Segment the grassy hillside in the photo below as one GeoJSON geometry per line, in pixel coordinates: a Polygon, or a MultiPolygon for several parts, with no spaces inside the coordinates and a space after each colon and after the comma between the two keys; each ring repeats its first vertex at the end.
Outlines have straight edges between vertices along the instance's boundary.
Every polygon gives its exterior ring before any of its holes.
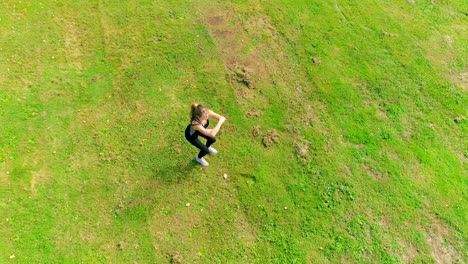
{"type": "Polygon", "coordinates": [[[393,1],[237,0],[228,1],[186,0],[120,1],[25,1],[8,0],[0,2],[0,263],[450,263],[467,263],[467,149],[468,8],[464,1],[408,0],[393,1]],[[206,157],[211,166],[203,169],[193,161],[197,151],[183,137],[191,102],[201,102],[228,119],[217,138],[218,155],[206,157]]]}

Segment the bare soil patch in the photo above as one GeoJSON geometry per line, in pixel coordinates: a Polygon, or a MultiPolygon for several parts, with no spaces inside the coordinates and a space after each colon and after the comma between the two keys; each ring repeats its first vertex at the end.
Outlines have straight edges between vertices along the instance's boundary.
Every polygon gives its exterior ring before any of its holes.
{"type": "Polygon", "coordinates": [[[138,113],[143,114],[147,113],[148,111],[144,101],[138,100],[140,101],[136,101],[135,103],[137,110],[138,113]]]}
{"type": "Polygon", "coordinates": [[[256,139],[262,135],[261,126],[257,126],[252,130],[251,134],[253,139],[256,139]]]}
{"type": "Polygon", "coordinates": [[[253,117],[253,118],[262,116],[262,112],[256,109],[252,109],[252,110],[247,112],[246,115],[248,117],[253,117]]]}
{"type": "Polygon", "coordinates": [[[253,77],[253,70],[247,67],[243,66],[236,65],[232,70],[231,68],[231,73],[228,75],[231,81],[234,81],[250,89],[255,89],[255,81],[253,77]]]}
{"type": "Polygon", "coordinates": [[[30,187],[32,192],[36,192],[36,185],[45,183],[46,182],[50,179],[52,178],[51,174],[45,166],[41,166],[39,169],[32,172],[32,175],[30,183],[30,187]]]}
{"type": "Polygon", "coordinates": [[[448,263],[463,263],[463,259],[462,256],[450,242],[450,234],[448,229],[443,223],[436,219],[432,224],[427,232],[424,233],[427,239],[426,242],[431,250],[431,254],[434,259],[437,263],[443,264],[448,263]]]}
{"type": "Polygon", "coordinates": [[[450,76],[449,77],[453,82],[462,88],[464,92],[466,92],[468,88],[468,72],[463,72],[461,73],[453,74],[450,76]]]}
{"type": "Polygon", "coordinates": [[[428,178],[429,176],[423,174],[423,173],[421,170],[421,166],[419,162],[415,161],[408,164],[407,162],[407,167],[409,172],[408,175],[410,175],[415,182],[419,184],[427,184],[428,182],[428,178]]]}
{"type": "Polygon", "coordinates": [[[312,63],[316,65],[320,65],[322,63],[320,59],[316,57],[311,57],[311,59],[312,63]]]}
{"type": "Polygon", "coordinates": [[[103,123],[102,120],[104,117],[105,111],[98,111],[95,109],[87,108],[85,108],[77,110],[76,121],[77,124],[81,124],[83,126],[91,126],[95,128],[100,124],[103,123]]]}
{"type": "Polygon", "coordinates": [[[266,63],[262,57],[255,48],[248,46],[249,41],[251,37],[245,28],[240,18],[236,16],[235,12],[229,8],[221,10],[211,7],[206,11],[207,15],[204,19],[207,28],[217,47],[218,53],[223,60],[226,71],[226,78],[236,90],[235,91],[238,101],[244,104],[246,99],[251,99],[257,101],[261,99],[261,93],[253,90],[271,83],[270,77],[267,71],[266,63]]]}
{"type": "Polygon", "coordinates": [[[209,16],[208,21],[207,19],[209,25],[213,26],[217,26],[221,25],[224,21],[224,15],[218,15],[210,17],[209,16]]]}
{"type": "Polygon", "coordinates": [[[72,18],[61,19],[64,29],[64,38],[66,57],[69,62],[77,67],[77,69],[81,71],[83,69],[82,64],[82,59],[83,55],[81,35],[82,35],[76,21],[72,18]]]}
{"type": "Polygon", "coordinates": [[[376,170],[371,168],[371,167],[366,164],[364,164],[363,167],[365,171],[366,171],[368,175],[372,176],[374,179],[379,180],[383,180],[387,177],[381,172],[376,170]]]}
{"type": "Polygon", "coordinates": [[[419,255],[419,254],[415,246],[412,245],[406,241],[402,239],[401,239],[397,241],[401,250],[398,255],[404,263],[413,263],[413,262],[419,255]]]}
{"type": "Polygon", "coordinates": [[[149,111],[148,112],[148,108],[144,100],[139,100],[134,102],[136,103],[135,104],[136,110],[133,115],[133,117],[132,117],[134,121],[139,121],[147,115],[149,111]]]}
{"type": "Polygon", "coordinates": [[[184,259],[182,255],[181,256],[178,252],[172,251],[168,253],[169,259],[170,259],[170,263],[176,264],[180,264],[184,263],[184,259]]]}
{"type": "Polygon", "coordinates": [[[261,17],[253,17],[245,22],[244,25],[245,30],[251,35],[259,37],[264,36],[270,37],[274,37],[278,35],[277,31],[273,25],[272,26],[271,20],[269,17],[263,16],[259,16],[261,17]]]}
{"type": "Polygon", "coordinates": [[[279,134],[275,129],[268,131],[264,136],[262,141],[264,146],[267,147],[269,147],[275,144],[281,143],[280,142],[280,138],[279,134]]]}
{"type": "Polygon", "coordinates": [[[297,156],[301,159],[307,159],[309,152],[310,148],[309,144],[305,142],[295,141],[294,143],[294,147],[296,151],[297,156]]]}

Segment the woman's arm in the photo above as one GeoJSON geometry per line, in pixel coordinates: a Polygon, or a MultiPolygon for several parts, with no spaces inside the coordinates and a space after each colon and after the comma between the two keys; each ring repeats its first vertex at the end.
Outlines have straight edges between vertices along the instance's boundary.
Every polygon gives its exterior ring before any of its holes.
{"type": "Polygon", "coordinates": [[[221,115],[219,121],[213,129],[206,129],[201,125],[194,126],[193,128],[203,134],[210,137],[215,137],[216,135],[219,131],[221,126],[225,121],[226,119],[222,116],[221,115]]]}
{"type": "Polygon", "coordinates": [[[219,120],[224,117],[216,113],[211,110],[210,109],[208,113],[209,117],[212,117],[218,120],[219,120]]]}

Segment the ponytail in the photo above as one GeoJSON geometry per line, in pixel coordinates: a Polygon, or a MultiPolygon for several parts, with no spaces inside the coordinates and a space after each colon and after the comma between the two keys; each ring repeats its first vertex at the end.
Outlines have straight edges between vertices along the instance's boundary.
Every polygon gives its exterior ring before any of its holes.
{"type": "Polygon", "coordinates": [[[191,106],[190,119],[193,120],[195,118],[201,117],[203,113],[203,112],[206,108],[202,105],[201,104],[193,103],[191,106]]]}

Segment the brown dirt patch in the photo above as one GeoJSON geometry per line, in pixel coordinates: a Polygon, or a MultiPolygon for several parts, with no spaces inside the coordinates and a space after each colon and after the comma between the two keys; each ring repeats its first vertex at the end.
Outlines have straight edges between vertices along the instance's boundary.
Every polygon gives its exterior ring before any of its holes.
{"type": "Polygon", "coordinates": [[[255,89],[255,81],[253,77],[254,73],[252,69],[244,66],[235,65],[233,69],[229,70],[232,72],[228,75],[230,80],[242,85],[250,89],[255,89]]]}
{"type": "Polygon", "coordinates": [[[409,175],[413,180],[419,184],[427,184],[428,181],[427,176],[423,175],[423,172],[422,174],[420,163],[416,161],[412,161],[414,162],[406,162],[406,168],[408,168],[408,172],[407,175],[409,175]]]}
{"type": "Polygon", "coordinates": [[[389,150],[388,153],[389,158],[395,161],[401,160],[401,158],[397,152],[392,150],[389,150]]]}
{"type": "Polygon", "coordinates": [[[310,147],[308,143],[304,142],[295,141],[294,143],[294,147],[297,155],[300,159],[307,159],[309,153],[310,147]]]}
{"type": "Polygon", "coordinates": [[[316,112],[313,107],[309,104],[306,104],[302,109],[301,119],[301,123],[304,127],[313,126],[320,123],[320,121],[316,112]]]}
{"type": "Polygon", "coordinates": [[[279,134],[275,129],[268,131],[264,136],[262,141],[264,146],[267,147],[269,147],[275,144],[281,143],[280,142],[280,138],[279,134]]]}
{"type": "Polygon", "coordinates": [[[313,126],[314,128],[319,130],[324,128],[326,126],[321,118],[320,112],[322,112],[326,111],[325,106],[321,103],[316,101],[314,105],[306,104],[302,107],[301,108],[300,116],[301,118],[301,123],[304,127],[313,126]]]}
{"type": "Polygon", "coordinates": [[[146,116],[149,111],[148,112],[148,108],[146,104],[143,100],[137,100],[139,101],[135,101],[135,105],[136,109],[135,113],[133,115],[133,120],[135,121],[139,121],[146,116]]]}
{"type": "Polygon", "coordinates": [[[238,57],[241,53],[241,47],[243,47],[247,41],[246,36],[243,36],[242,32],[236,24],[234,12],[230,10],[216,10],[212,8],[208,12],[209,15],[205,18],[208,31],[217,45],[219,53],[227,63],[227,65],[231,65],[238,60],[238,57]]]}
{"type": "Polygon", "coordinates": [[[254,109],[246,113],[246,116],[249,117],[260,117],[262,114],[262,112],[256,109],[254,109]]]}
{"type": "Polygon", "coordinates": [[[381,107],[378,107],[376,112],[377,116],[383,120],[387,121],[389,119],[387,114],[385,110],[381,107]]]}
{"type": "Polygon", "coordinates": [[[169,252],[168,254],[170,261],[170,263],[176,264],[180,264],[184,263],[184,259],[182,255],[177,252],[173,251],[169,252]]]}
{"type": "Polygon", "coordinates": [[[265,16],[262,16],[258,17],[253,17],[248,20],[244,22],[244,27],[247,32],[251,35],[256,36],[262,36],[273,37],[278,35],[277,31],[276,30],[272,24],[270,18],[265,16]]]}
{"type": "Polygon", "coordinates": [[[374,179],[379,180],[384,180],[386,178],[384,174],[381,172],[377,170],[371,168],[369,165],[365,164],[364,163],[363,167],[365,171],[366,171],[368,175],[372,176],[374,179]]]}
{"type": "Polygon", "coordinates": [[[94,232],[90,232],[89,230],[85,230],[81,229],[79,232],[79,234],[81,241],[86,242],[84,243],[92,244],[96,241],[96,237],[94,232]]]}
{"type": "Polygon", "coordinates": [[[101,80],[104,79],[104,75],[100,74],[95,75],[92,79],[91,77],[91,82],[93,82],[93,83],[101,80]]]}
{"type": "Polygon", "coordinates": [[[82,64],[82,59],[83,55],[82,46],[81,35],[80,30],[75,19],[71,18],[67,18],[61,20],[64,30],[64,40],[66,56],[68,62],[76,66],[80,71],[83,69],[82,64]]]}
{"type": "Polygon", "coordinates": [[[30,182],[30,187],[32,192],[36,192],[36,185],[45,183],[46,182],[53,177],[52,176],[52,175],[45,166],[43,166],[39,168],[39,169],[32,172],[32,176],[30,182]]]}
{"type": "Polygon", "coordinates": [[[463,116],[458,116],[456,117],[452,120],[456,123],[460,123],[466,120],[467,119],[463,116]]]}
{"type": "Polygon", "coordinates": [[[320,59],[316,57],[311,57],[311,59],[312,63],[316,65],[320,65],[322,63],[320,59]]]}
{"type": "Polygon", "coordinates": [[[203,11],[208,15],[204,19],[208,31],[216,45],[219,54],[223,60],[227,74],[226,77],[233,87],[236,88],[235,93],[238,100],[241,104],[249,104],[250,101],[262,102],[262,97],[259,91],[254,90],[271,83],[270,77],[266,69],[266,63],[262,57],[255,48],[248,46],[249,41],[251,37],[245,29],[242,23],[242,19],[238,17],[233,9],[228,6],[224,8],[206,7],[207,10],[203,11]]]}
{"type": "Polygon", "coordinates": [[[464,92],[466,92],[468,88],[468,72],[460,72],[462,73],[457,73],[449,75],[448,78],[454,83],[460,87],[463,91],[464,92]]]}
{"type": "Polygon", "coordinates": [[[452,47],[453,43],[453,40],[451,36],[447,35],[445,35],[444,38],[445,41],[449,47],[452,47]]]}
{"type": "Polygon", "coordinates": [[[463,259],[460,253],[456,249],[450,242],[450,235],[449,231],[445,225],[438,220],[435,220],[430,227],[430,228],[425,234],[426,238],[427,238],[426,242],[431,250],[431,254],[434,259],[437,263],[462,263],[463,259]]]}
{"type": "Polygon", "coordinates": [[[148,111],[144,101],[143,101],[139,100],[141,101],[136,101],[135,103],[137,110],[138,113],[143,114],[147,113],[148,111]]]}
{"type": "Polygon", "coordinates": [[[222,15],[216,15],[218,16],[214,16],[207,19],[209,20],[207,20],[209,25],[213,26],[217,26],[221,25],[224,21],[224,16],[222,15]]]}
{"type": "Polygon", "coordinates": [[[261,136],[262,132],[261,130],[261,126],[256,126],[252,131],[251,136],[252,134],[252,138],[256,139],[261,136]]]}
{"type": "Polygon", "coordinates": [[[213,33],[213,35],[220,39],[227,39],[231,37],[232,37],[233,33],[231,31],[223,30],[215,30],[211,33],[213,33]]]}
{"type": "Polygon", "coordinates": [[[338,168],[339,174],[339,175],[343,176],[350,177],[354,174],[353,173],[350,167],[346,165],[342,165],[338,168]]]}
{"type": "Polygon", "coordinates": [[[419,254],[415,246],[412,245],[406,241],[400,239],[398,242],[400,248],[400,252],[398,254],[401,259],[403,262],[404,263],[413,263],[413,262],[419,255],[419,254]]]}
{"type": "Polygon", "coordinates": [[[77,112],[76,118],[76,122],[77,124],[81,124],[83,126],[91,126],[95,129],[101,122],[104,117],[106,111],[99,111],[96,109],[86,108],[84,109],[79,109],[77,112]]]}
{"type": "Polygon", "coordinates": [[[468,152],[464,152],[466,153],[458,153],[457,155],[461,162],[463,163],[467,163],[468,161],[468,152]]]}

